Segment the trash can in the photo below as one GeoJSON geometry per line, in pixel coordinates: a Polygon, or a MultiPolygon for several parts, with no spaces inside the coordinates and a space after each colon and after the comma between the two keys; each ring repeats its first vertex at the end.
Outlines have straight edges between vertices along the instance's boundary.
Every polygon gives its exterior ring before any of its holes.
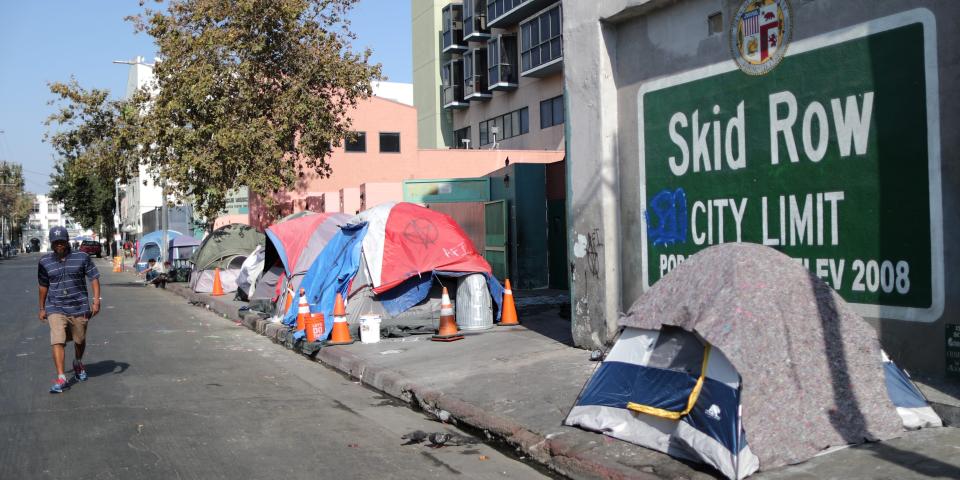
{"type": "Polygon", "coordinates": [[[461,331],[475,331],[493,328],[493,315],[492,300],[488,290],[486,279],[483,274],[473,274],[458,278],[458,284],[456,296],[456,322],[461,331]]]}

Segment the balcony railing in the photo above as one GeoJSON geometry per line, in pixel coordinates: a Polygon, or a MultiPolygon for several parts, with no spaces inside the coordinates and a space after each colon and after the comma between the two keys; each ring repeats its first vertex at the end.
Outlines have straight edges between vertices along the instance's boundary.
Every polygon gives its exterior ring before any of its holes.
{"type": "Polygon", "coordinates": [[[443,109],[454,109],[465,108],[470,105],[464,98],[464,75],[463,62],[460,58],[448,62],[443,65],[441,73],[442,84],[441,91],[443,109]]]}
{"type": "Polygon", "coordinates": [[[486,15],[485,0],[463,0],[463,39],[466,41],[486,41],[490,36],[490,31],[487,26],[486,15]]]}
{"type": "Polygon", "coordinates": [[[486,4],[487,26],[491,28],[504,28],[518,24],[521,20],[554,3],[558,0],[486,0],[486,4]]]}
{"type": "Polygon", "coordinates": [[[503,34],[491,39],[487,45],[488,81],[488,88],[492,91],[500,90],[504,91],[515,90],[518,86],[518,70],[516,66],[517,58],[517,45],[516,36],[512,34],[503,34]]]}
{"type": "Polygon", "coordinates": [[[474,48],[464,55],[464,100],[487,100],[492,98],[492,94],[488,91],[487,77],[487,61],[486,48],[474,48]]]}
{"type": "Polygon", "coordinates": [[[464,41],[463,34],[463,6],[458,3],[451,3],[442,8],[442,31],[441,48],[443,53],[461,53],[467,50],[467,46],[464,41]]]}

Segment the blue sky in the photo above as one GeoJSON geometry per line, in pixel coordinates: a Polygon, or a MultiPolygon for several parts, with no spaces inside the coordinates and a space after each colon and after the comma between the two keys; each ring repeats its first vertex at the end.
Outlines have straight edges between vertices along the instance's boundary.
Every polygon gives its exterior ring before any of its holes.
{"type": "MultiPolygon", "coordinates": [[[[29,191],[46,194],[48,179],[53,167],[52,150],[42,139],[47,129],[42,123],[53,109],[46,103],[52,98],[46,84],[56,81],[68,81],[72,74],[85,88],[107,88],[117,98],[124,93],[128,71],[128,66],[111,64],[113,60],[130,59],[140,54],[150,60],[155,56],[155,48],[151,38],[143,34],[134,34],[131,25],[122,18],[140,11],[137,0],[9,0],[0,2],[0,132],[0,159],[22,163],[29,191]]],[[[373,61],[382,63],[384,72],[390,81],[411,82],[410,0],[361,0],[352,13],[352,29],[358,36],[356,48],[369,47],[374,50],[373,61]]]]}

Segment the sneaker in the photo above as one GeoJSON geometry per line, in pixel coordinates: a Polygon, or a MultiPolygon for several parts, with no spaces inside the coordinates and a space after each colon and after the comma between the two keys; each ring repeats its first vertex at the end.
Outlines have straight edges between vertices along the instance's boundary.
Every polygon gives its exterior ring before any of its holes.
{"type": "Polygon", "coordinates": [[[74,377],[79,381],[87,381],[87,374],[84,366],[81,361],[75,359],[73,362],[74,377]]]}
{"type": "Polygon", "coordinates": [[[58,377],[53,384],[50,389],[50,393],[54,394],[63,393],[63,391],[69,387],[67,380],[64,378],[60,378],[58,377]]]}

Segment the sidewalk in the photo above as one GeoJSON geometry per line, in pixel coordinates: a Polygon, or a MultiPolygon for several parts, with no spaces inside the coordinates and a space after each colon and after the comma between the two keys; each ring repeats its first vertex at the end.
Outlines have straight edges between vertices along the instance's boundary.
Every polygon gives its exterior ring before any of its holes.
{"type": "MultiPolygon", "coordinates": [[[[376,344],[360,344],[306,348],[305,352],[324,364],[337,369],[367,385],[449,421],[464,424],[516,449],[520,457],[527,457],[569,477],[595,479],[716,478],[711,468],[679,461],[663,454],[612,438],[560,425],[598,363],[589,361],[590,352],[572,347],[569,321],[561,318],[561,307],[545,304],[521,312],[522,327],[498,327],[479,333],[468,333],[463,341],[448,343],[431,342],[426,335],[384,340],[376,344]]],[[[897,478],[960,477],[960,458],[954,445],[960,445],[960,428],[943,428],[909,432],[891,441],[848,448],[796,465],[758,473],[750,478],[763,479],[808,478],[897,478]]],[[[252,314],[242,315],[237,310],[247,304],[225,297],[212,297],[191,292],[184,284],[169,284],[167,289],[291,348],[295,347],[284,327],[269,323],[252,314]]],[[[956,398],[944,395],[940,401],[958,403],[956,398]]]]}

